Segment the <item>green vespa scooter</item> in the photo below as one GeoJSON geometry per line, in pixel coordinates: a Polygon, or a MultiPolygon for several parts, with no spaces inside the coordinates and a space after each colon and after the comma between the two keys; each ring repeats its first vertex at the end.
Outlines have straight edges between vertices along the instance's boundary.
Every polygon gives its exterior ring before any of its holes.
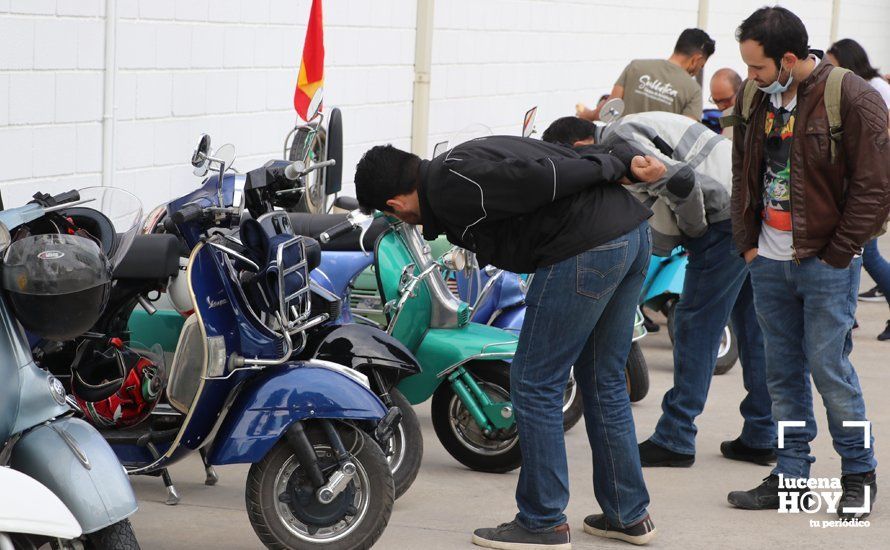
{"type": "Polygon", "coordinates": [[[456,268],[461,263],[460,254],[435,258],[416,227],[385,215],[367,216],[354,209],[349,215],[319,215],[291,213],[291,223],[297,233],[318,237],[323,249],[321,265],[310,274],[315,281],[344,299],[340,322],[364,322],[378,325],[401,342],[414,354],[421,366],[421,372],[403,379],[397,387],[410,403],[418,404],[432,398],[431,409],[434,428],[444,447],[458,461],[476,471],[505,472],[517,468],[522,462],[512,405],[509,396],[509,363],[516,350],[517,336],[498,328],[471,322],[469,306],[455,297],[446,284],[442,271],[456,268]],[[359,276],[371,265],[376,276],[376,286],[382,309],[376,320],[352,310],[351,293],[359,276]],[[365,252],[373,245],[374,254],[365,252]]]}

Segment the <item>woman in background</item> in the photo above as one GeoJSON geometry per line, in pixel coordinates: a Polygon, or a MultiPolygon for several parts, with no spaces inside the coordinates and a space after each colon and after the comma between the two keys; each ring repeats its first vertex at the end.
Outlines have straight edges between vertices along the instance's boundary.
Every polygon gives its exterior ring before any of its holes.
{"type": "MultiPolygon", "coordinates": [[[[859,43],[851,39],[841,39],[831,46],[826,53],[827,60],[834,65],[848,69],[867,81],[880,93],[889,108],[890,106],[890,84],[879,72],[876,68],[872,67],[865,51],[859,43]]],[[[875,287],[859,295],[859,299],[863,301],[881,301],[886,300],[890,306],[890,264],[881,256],[877,243],[877,239],[873,239],[863,249],[863,266],[866,271],[876,283],[875,287]]],[[[890,340],[890,321],[887,321],[884,331],[878,335],[878,341],[890,340]]]]}

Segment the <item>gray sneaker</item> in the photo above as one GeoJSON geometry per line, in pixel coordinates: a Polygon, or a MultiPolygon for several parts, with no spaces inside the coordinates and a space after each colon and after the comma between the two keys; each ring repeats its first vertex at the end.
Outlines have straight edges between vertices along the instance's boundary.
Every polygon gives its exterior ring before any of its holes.
{"type": "Polygon", "coordinates": [[[484,528],[475,530],[472,541],[475,545],[487,548],[506,550],[571,550],[570,529],[568,524],[562,524],[544,532],[533,532],[526,529],[514,521],[502,524],[495,528],[484,528]]]}
{"type": "Polygon", "coordinates": [[[597,536],[619,540],[636,545],[645,545],[653,539],[656,533],[656,529],[654,524],[649,515],[634,525],[622,528],[614,525],[608,520],[604,514],[595,514],[585,518],[583,528],[586,533],[597,536]]]}

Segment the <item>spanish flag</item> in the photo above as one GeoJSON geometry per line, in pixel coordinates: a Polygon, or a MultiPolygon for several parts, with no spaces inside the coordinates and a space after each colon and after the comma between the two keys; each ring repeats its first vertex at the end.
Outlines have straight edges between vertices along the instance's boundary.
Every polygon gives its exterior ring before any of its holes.
{"type": "Polygon", "coordinates": [[[299,116],[304,120],[308,121],[310,105],[315,94],[323,88],[324,74],[324,48],[322,14],[322,0],[313,0],[305,38],[300,69],[294,97],[294,106],[299,116]]]}

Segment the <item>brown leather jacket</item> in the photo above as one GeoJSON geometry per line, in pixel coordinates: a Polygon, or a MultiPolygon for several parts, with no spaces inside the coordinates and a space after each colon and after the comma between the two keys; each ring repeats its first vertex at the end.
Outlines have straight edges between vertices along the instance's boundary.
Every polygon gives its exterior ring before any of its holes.
{"type": "MultiPolygon", "coordinates": [[[[829,130],[823,96],[826,80],[833,65],[823,60],[797,88],[798,104],[791,153],[791,190],[793,247],[796,260],[816,256],[835,267],[846,267],[865,243],[879,232],[890,211],[890,142],[887,107],[878,92],[866,81],[851,73],[843,77],[841,111],[843,132],[835,163],[831,162],[829,130]]],[[[733,188],[731,202],[734,242],[741,253],[758,246],[761,224],[766,107],[770,99],[757,90],[748,124],[735,126],[733,141],[733,188]]],[[[735,109],[742,112],[742,96],[740,92],[735,109]]]]}

